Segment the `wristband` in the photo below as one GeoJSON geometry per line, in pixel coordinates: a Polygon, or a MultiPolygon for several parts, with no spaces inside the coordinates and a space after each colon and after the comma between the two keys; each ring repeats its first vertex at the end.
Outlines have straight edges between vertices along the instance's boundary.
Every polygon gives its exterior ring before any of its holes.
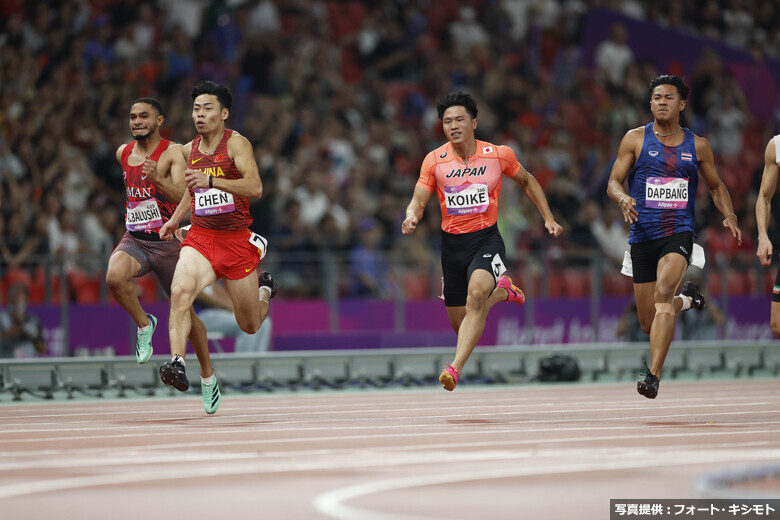
{"type": "Polygon", "coordinates": [[[734,213],[730,213],[725,217],[726,219],[733,215],[736,219],[738,219],[737,215],[734,213]]]}
{"type": "Polygon", "coordinates": [[[209,187],[210,189],[213,188],[213,176],[209,176],[209,187]]]}

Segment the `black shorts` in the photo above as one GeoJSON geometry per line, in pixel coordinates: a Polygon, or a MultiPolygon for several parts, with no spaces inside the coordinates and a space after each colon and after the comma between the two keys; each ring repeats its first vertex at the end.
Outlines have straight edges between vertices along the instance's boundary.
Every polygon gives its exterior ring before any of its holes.
{"type": "Polygon", "coordinates": [[[506,255],[504,243],[496,224],[487,228],[470,233],[454,234],[443,232],[441,260],[443,275],[443,294],[446,307],[457,307],[466,305],[468,283],[473,272],[477,269],[482,269],[492,273],[496,282],[506,270],[503,259],[506,255]]]}
{"type": "Polygon", "coordinates": [[[653,282],[657,280],[657,269],[660,259],[670,253],[677,253],[684,257],[689,266],[693,247],[693,234],[688,231],[669,236],[638,243],[631,244],[631,256],[633,272],[633,280],[636,284],[653,282]]]}

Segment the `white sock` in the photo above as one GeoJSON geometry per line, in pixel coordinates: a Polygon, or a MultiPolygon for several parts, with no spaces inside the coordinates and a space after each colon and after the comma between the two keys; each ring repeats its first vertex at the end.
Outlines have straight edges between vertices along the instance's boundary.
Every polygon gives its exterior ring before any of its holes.
{"type": "Polygon", "coordinates": [[[212,373],[212,375],[210,377],[206,378],[201,377],[201,380],[202,384],[207,385],[212,385],[214,381],[215,377],[215,373],[212,373]]]}
{"type": "Polygon", "coordinates": [[[143,327],[138,327],[138,331],[144,333],[142,332],[146,332],[151,326],[151,320],[150,322],[147,326],[143,327]]]}
{"type": "Polygon", "coordinates": [[[176,362],[177,361],[181,363],[182,365],[186,366],[185,361],[185,359],[177,354],[172,357],[172,362],[176,362]]]}
{"type": "Polygon", "coordinates": [[[264,301],[268,302],[271,296],[272,292],[270,287],[266,286],[263,286],[259,287],[259,293],[261,298],[264,301]],[[267,293],[266,298],[262,298],[262,292],[266,292],[267,293]]]}
{"type": "Polygon", "coordinates": [[[687,310],[691,308],[693,299],[691,297],[687,296],[681,294],[681,295],[676,296],[682,299],[682,306],[681,310],[683,311],[687,310]]]}

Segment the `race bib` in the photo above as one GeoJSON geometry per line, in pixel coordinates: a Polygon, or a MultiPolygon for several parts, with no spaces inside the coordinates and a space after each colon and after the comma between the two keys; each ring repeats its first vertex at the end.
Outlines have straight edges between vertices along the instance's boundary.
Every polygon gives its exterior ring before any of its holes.
{"type": "Polygon", "coordinates": [[[143,231],[158,228],[163,225],[162,215],[155,199],[147,199],[136,202],[132,202],[128,201],[126,208],[126,229],[129,231],[143,231]]]}
{"type": "Polygon", "coordinates": [[[683,209],[687,207],[688,197],[688,179],[680,178],[672,178],[648,177],[646,185],[645,206],[649,208],[666,209],[683,209]]]}
{"type": "Polygon", "coordinates": [[[216,215],[235,211],[234,199],[232,194],[223,191],[215,188],[209,189],[198,189],[194,190],[195,204],[195,214],[201,216],[216,215]]]}
{"type": "Polygon", "coordinates": [[[488,187],[484,184],[463,184],[461,185],[444,187],[445,203],[449,215],[459,215],[483,213],[488,210],[489,204],[488,187]]]}

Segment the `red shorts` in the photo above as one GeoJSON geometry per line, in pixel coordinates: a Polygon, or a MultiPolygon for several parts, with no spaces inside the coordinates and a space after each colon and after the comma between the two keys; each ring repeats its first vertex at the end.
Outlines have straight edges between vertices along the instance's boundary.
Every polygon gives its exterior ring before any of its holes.
{"type": "Polygon", "coordinates": [[[213,230],[192,226],[181,246],[188,246],[195,249],[211,262],[217,278],[224,277],[231,280],[236,280],[244,278],[256,269],[261,257],[260,250],[249,241],[251,233],[248,229],[233,231],[213,230]]]}

